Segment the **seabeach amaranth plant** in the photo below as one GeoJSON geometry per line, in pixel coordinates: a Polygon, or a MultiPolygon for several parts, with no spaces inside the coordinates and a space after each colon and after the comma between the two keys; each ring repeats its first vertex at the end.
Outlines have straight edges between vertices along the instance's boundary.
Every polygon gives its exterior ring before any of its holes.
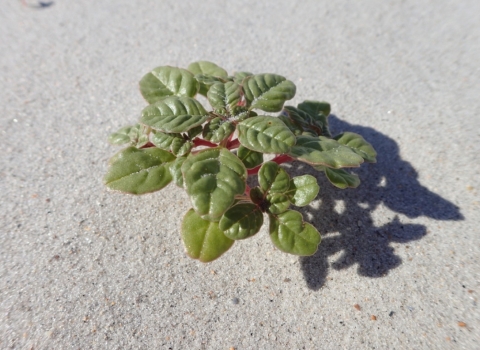
{"type": "Polygon", "coordinates": [[[358,134],[347,132],[334,136],[330,134],[328,123],[330,108],[329,103],[307,100],[295,106],[284,106],[285,101],[292,99],[296,91],[295,84],[280,75],[240,72],[230,75],[222,68],[211,62],[201,61],[189,64],[188,69],[165,66],[155,68],[140,80],[140,91],[149,105],[143,109],[138,123],[121,129],[109,136],[111,144],[130,144],[111,159],[105,182],[110,189],[138,195],[161,190],[172,181],[189,195],[193,208],[188,211],[183,219],[181,236],[189,256],[204,262],[212,261],[228,250],[236,240],[246,239],[256,234],[263,224],[265,213],[269,219],[269,234],[274,245],[282,251],[297,255],[314,255],[321,240],[317,228],[303,221],[301,213],[289,209],[290,205],[301,207],[307,205],[317,196],[319,189],[316,178],[310,175],[291,177],[280,164],[296,160],[309,164],[326,175],[329,181],[338,188],[357,187],[360,182],[357,176],[348,172],[344,168],[357,167],[364,162],[376,162],[376,151],[358,134]],[[210,112],[194,97],[198,94],[205,96],[211,106],[210,112]],[[258,175],[258,186],[251,188],[247,185],[247,177],[258,175]],[[261,111],[269,113],[280,112],[279,116],[265,115],[261,111]]]}

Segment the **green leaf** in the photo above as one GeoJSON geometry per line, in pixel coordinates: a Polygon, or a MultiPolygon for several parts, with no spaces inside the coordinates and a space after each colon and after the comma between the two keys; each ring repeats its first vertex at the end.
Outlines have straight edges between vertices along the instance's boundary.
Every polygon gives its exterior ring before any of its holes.
{"type": "Polygon", "coordinates": [[[297,138],[296,145],[292,147],[289,155],[300,160],[313,165],[324,165],[331,168],[354,167],[358,166],[363,162],[363,158],[357,154],[348,147],[341,144],[334,140],[321,136],[317,138],[306,136],[298,136],[297,138]]]}
{"type": "Polygon", "coordinates": [[[246,78],[253,75],[253,73],[247,72],[236,72],[234,75],[234,81],[239,84],[242,84],[245,79],[246,78]]]}
{"type": "Polygon", "coordinates": [[[280,214],[286,211],[290,205],[290,203],[289,199],[287,195],[283,193],[268,193],[266,197],[266,199],[268,202],[268,206],[267,211],[271,213],[272,214],[280,214]]]}
{"type": "Polygon", "coordinates": [[[193,204],[193,207],[199,215],[212,221],[218,221],[225,211],[233,204],[235,195],[240,195],[244,193],[245,189],[247,174],[247,170],[241,161],[232,153],[227,149],[219,147],[203,150],[194,155],[190,155],[185,161],[182,166],[182,171],[184,178],[184,184],[193,204]]]}
{"type": "Polygon", "coordinates": [[[258,179],[260,187],[265,193],[282,193],[286,192],[289,188],[290,184],[290,177],[286,171],[275,162],[269,161],[262,165],[258,173],[258,179]]]}
{"type": "Polygon", "coordinates": [[[252,203],[240,203],[233,206],[224,213],[219,223],[219,227],[224,233],[228,237],[235,240],[245,239],[254,235],[259,231],[263,223],[263,214],[258,206],[252,203]]]}
{"type": "Polygon", "coordinates": [[[137,126],[135,126],[129,125],[131,126],[127,126],[123,127],[117,131],[109,135],[108,140],[112,145],[120,145],[125,144],[130,142],[130,131],[137,126]]]}
{"type": "Polygon", "coordinates": [[[243,146],[252,150],[264,153],[273,153],[280,154],[287,153],[295,143],[295,136],[285,124],[280,120],[278,118],[266,116],[256,116],[242,121],[236,126],[239,134],[238,139],[243,146]]]}
{"type": "Polygon", "coordinates": [[[316,178],[310,175],[304,175],[302,176],[298,176],[291,179],[289,189],[286,193],[291,203],[299,207],[307,206],[317,196],[319,191],[319,187],[316,178]]]}
{"type": "Polygon", "coordinates": [[[316,251],[321,240],[320,235],[316,229],[310,224],[303,222],[302,216],[298,211],[288,210],[280,215],[274,215],[270,214],[270,236],[275,246],[282,251],[292,254],[304,256],[313,255],[316,251]]]}
{"type": "Polygon", "coordinates": [[[215,111],[224,114],[226,110],[230,115],[234,115],[237,110],[245,105],[245,102],[242,89],[240,85],[234,82],[228,82],[226,83],[216,83],[212,85],[208,91],[207,96],[209,102],[215,111]]]}
{"type": "Polygon", "coordinates": [[[299,127],[302,132],[307,132],[312,134],[315,136],[319,136],[323,134],[323,125],[320,123],[312,116],[306,112],[291,106],[285,106],[282,112],[282,116],[283,115],[290,119],[292,123],[299,127]]]}
{"type": "Polygon", "coordinates": [[[192,63],[188,66],[188,70],[194,74],[194,75],[198,74],[215,76],[216,77],[226,78],[228,75],[227,71],[214,63],[207,61],[198,61],[192,63]]]}
{"type": "Polygon", "coordinates": [[[184,162],[187,158],[187,157],[183,156],[185,157],[179,157],[175,159],[176,160],[171,163],[170,162],[170,167],[169,169],[171,174],[173,178],[173,182],[179,187],[183,188],[183,175],[181,171],[181,167],[184,162]]]}
{"type": "Polygon", "coordinates": [[[281,76],[273,74],[258,74],[246,78],[243,82],[243,87],[245,95],[251,109],[256,108],[268,112],[276,112],[281,110],[284,103],[294,97],[296,90],[295,84],[281,76]]]}
{"type": "Polygon", "coordinates": [[[180,97],[172,96],[148,106],[142,111],[140,122],[151,127],[153,129],[168,133],[178,133],[185,132],[204,123],[209,117],[207,112],[197,100],[189,97],[180,97]]]}
{"type": "Polygon", "coordinates": [[[227,78],[228,74],[225,70],[214,63],[206,61],[199,61],[191,63],[188,67],[188,70],[192,72],[195,76],[195,78],[199,83],[200,86],[199,93],[206,96],[209,89],[211,85],[218,81],[223,82],[227,78]]]}
{"type": "Polygon", "coordinates": [[[191,208],[184,217],[182,224],[182,234],[181,234],[187,253],[191,258],[200,260],[202,262],[210,262],[218,258],[229,249],[233,245],[234,241],[226,236],[219,228],[218,223],[204,220],[191,208]]]}
{"type": "Polygon", "coordinates": [[[197,81],[192,73],[184,69],[167,66],[162,66],[154,69],[143,77],[140,82],[140,90],[145,100],[151,104],[161,100],[165,97],[174,95],[192,97],[197,93],[199,86],[197,81]]]}
{"type": "Polygon", "coordinates": [[[263,163],[263,155],[262,153],[251,150],[241,145],[240,145],[237,151],[237,157],[243,162],[247,169],[251,169],[263,163]]]}
{"type": "Polygon", "coordinates": [[[115,155],[110,161],[110,167],[104,179],[106,185],[112,189],[134,194],[142,194],[159,190],[166,186],[172,179],[169,169],[170,163],[176,158],[170,153],[156,148],[138,149],[134,147],[128,147],[115,155]]]}
{"type": "Polygon", "coordinates": [[[324,114],[322,115],[327,116],[330,114],[331,108],[330,104],[326,102],[322,102],[310,100],[305,100],[305,101],[297,105],[297,108],[303,111],[304,111],[314,117],[318,116],[320,114],[324,114]]]}
{"type": "Polygon", "coordinates": [[[343,169],[333,169],[325,167],[320,168],[314,167],[316,169],[325,171],[328,180],[335,186],[339,188],[344,189],[348,187],[355,188],[360,184],[360,179],[356,174],[352,174],[348,172],[343,169]]]}
{"type": "Polygon", "coordinates": [[[370,162],[376,162],[376,156],[377,154],[373,147],[360,135],[355,133],[350,132],[346,132],[341,134],[334,137],[339,143],[349,147],[355,152],[359,155],[363,157],[365,161],[370,162]]]}
{"type": "Polygon", "coordinates": [[[235,126],[231,122],[227,121],[220,117],[216,117],[206,124],[203,130],[203,138],[212,142],[218,143],[224,140],[230,136],[235,130],[235,126]]]}
{"type": "Polygon", "coordinates": [[[202,125],[198,125],[198,126],[192,128],[187,131],[187,135],[190,140],[192,140],[201,133],[202,133],[203,129],[202,125]]]}
{"type": "Polygon", "coordinates": [[[157,147],[164,150],[171,151],[174,155],[178,156],[182,156],[189,153],[193,147],[193,143],[187,139],[183,138],[181,134],[170,134],[159,132],[154,132],[151,138],[151,142],[157,147]]]}

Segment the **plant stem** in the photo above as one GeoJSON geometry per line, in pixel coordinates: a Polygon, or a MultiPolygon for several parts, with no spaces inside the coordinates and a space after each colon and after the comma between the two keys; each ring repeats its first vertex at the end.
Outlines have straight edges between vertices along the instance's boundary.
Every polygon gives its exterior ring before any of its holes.
{"type": "Polygon", "coordinates": [[[194,147],[202,146],[213,147],[217,147],[218,145],[205,140],[198,138],[193,139],[194,147]]]}
{"type": "Polygon", "coordinates": [[[238,148],[240,144],[239,140],[238,139],[234,139],[236,140],[233,140],[228,142],[226,147],[230,150],[231,149],[238,148]]]}
{"type": "MultiPolygon", "coordinates": [[[[278,164],[280,164],[294,160],[293,159],[293,158],[285,154],[281,154],[283,155],[278,155],[270,161],[277,163],[278,164]]],[[[263,164],[251,169],[248,169],[248,175],[253,175],[257,174],[259,170],[263,164]]]]}

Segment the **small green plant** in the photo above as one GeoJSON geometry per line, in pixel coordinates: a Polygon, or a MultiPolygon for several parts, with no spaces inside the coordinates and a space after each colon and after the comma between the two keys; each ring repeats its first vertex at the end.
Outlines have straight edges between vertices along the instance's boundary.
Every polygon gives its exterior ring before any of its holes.
{"type": "Polygon", "coordinates": [[[376,151],[358,134],[347,132],[332,137],[328,125],[330,106],[327,102],[305,101],[295,106],[284,106],[285,101],[292,99],[296,91],[295,84],[279,75],[240,72],[230,75],[222,68],[211,62],[201,61],[189,64],[188,69],[165,66],[155,68],[140,80],[140,91],[149,105],[142,110],[139,123],[119,129],[108,138],[112,144],[130,144],[111,159],[104,183],[111,189],[133,194],[142,194],[160,190],[172,182],[187,192],[193,207],[184,215],[181,235],[188,255],[203,262],[209,262],[219,257],[231,247],[235,241],[253,237],[263,225],[264,214],[268,215],[270,237],[274,245],[282,251],[297,255],[310,255],[315,253],[320,242],[320,235],[315,227],[305,222],[299,212],[289,209],[290,205],[301,207],[307,205],[317,196],[319,189],[316,178],[310,175],[291,177],[279,164],[295,160],[307,163],[325,174],[329,181],[338,188],[357,187],[360,182],[357,176],[342,169],[358,166],[365,161],[376,162],[376,151]],[[195,97],[198,93],[206,98],[213,109],[209,112],[195,97]],[[258,186],[250,188],[247,183],[247,177],[258,175],[258,186]],[[277,117],[262,112],[281,112],[277,117]]]}

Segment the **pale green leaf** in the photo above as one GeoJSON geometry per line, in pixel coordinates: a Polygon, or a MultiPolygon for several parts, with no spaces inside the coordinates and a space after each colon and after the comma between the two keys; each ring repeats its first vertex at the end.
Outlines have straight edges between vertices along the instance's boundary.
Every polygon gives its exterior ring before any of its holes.
{"type": "Polygon", "coordinates": [[[267,203],[268,201],[268,206],[267,211],[272,214],[280,214],[286,211],[290,205],[290,203],[289,199],[287,195],[283,193],[268,193],[266,197],[267,203]]]}
{"type": "Polygon", "coordinates": [[[156,148],[138,149],[134,147],[128,147],[115,155],[110,161],[110,167],[104,179],[106,185],[111,189],[134,194],[141,194],[159,190],[166,186],[172,179],[169,169],[170,164],[175,158],[172,154],[166,151],[156,148]]]}
{"type": "Polygon", "coordinates": [[[151,138],[151,142],[157,147],[164,150],[171,151],[174,155],[178,156],[182,156],[189,153],[193,146],[193,143],[189,140],[185,139],[181,134],[169,134],[157,131],[158,132],[154,132],[151,138]]]}
{"type": "Polygon", "coordinates": [[[165,97],[174,95],[192,97],[198,92],[199,84],[192,73],[184,69],[167,66],[162,66],[154,69],[143,77],[140,82],[140,90],[143,96],[150,104],[159,101],[165,97]]]}
{"type": "Polygon", "coordinates": [[[183,182],[183,175],[181,171],[181,166],[182,168],[183,162],[188,158],[185,156],[183,157],[179,157],[175,159],[176,160],[172,162],[171,161],[169,170],[173,178],[173,182],[179,187],[184,187],[183,182]]]}
{"type": "Polygon", "coordinates": [[[295,136],[285,124],[280,120],[278,118],[266,116],[256,116],[242,121],[236,126],[239,133],[238,138],[241,144],[247,148],[258,152],[267,153],[274,153],[278,154],[287,153],[295,143],[295,136]]]}
{"type": "Polygon", "coordinates": [[[173,97],[168,97],[154,104],[148,106],[142,111],[142,115],[140,121],[141,123],[149,126],[153,129],[167,133],[178,133],[185,132],[204,123],[209,117],[207,112],[197,100],[189,97],[181,97],[171,96],[173,97]]]}

